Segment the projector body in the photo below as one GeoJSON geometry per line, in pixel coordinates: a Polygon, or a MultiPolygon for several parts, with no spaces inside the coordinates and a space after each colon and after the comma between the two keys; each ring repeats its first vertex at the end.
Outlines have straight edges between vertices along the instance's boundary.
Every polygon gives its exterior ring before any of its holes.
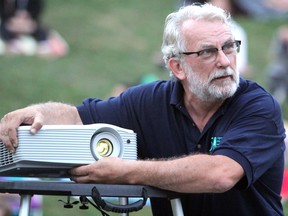
{"type": "Polygon", "coordinates": [[[93,163],[103,157],[118,157],[129,160],[137,160],[137,152],[136,135],[133,131],[108,124],[100,124],[82,125],[44,125],[38,133],[33,136],[30,132],[30,126],[20,126],[18,130],[18,136],[19,144],[14,154],[9,152],[4,145],[0,142],[0,176],[30,177],[64,178],[69,176],[69,170],[70,168],[93,163]]]}

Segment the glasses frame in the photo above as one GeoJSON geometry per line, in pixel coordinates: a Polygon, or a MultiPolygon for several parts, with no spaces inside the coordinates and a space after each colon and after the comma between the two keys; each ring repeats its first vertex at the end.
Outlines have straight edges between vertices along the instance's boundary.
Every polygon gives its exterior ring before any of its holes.
{"type": "MultiPolygon", "coordinates": [[[[208,50],[211,51],[215,52],[215,53],[220,51],[219,49],[215,47],[216,48],[211,48],[205,49],[195,52],[180,52],[180,54],[189,55],[196,54],[197,56],[201,56],[201,52],[202,54],[203,52],[208,50]]],[[[237,46],[236,47],[235,52],[236,50],[238,54],[240,46],[241,45],[241,41],[239,40],[235,40],[235,41],[224,44],[221,48],[222,52],[225,48],[225,46],[230,45],[233,43],[237,46]]]]}

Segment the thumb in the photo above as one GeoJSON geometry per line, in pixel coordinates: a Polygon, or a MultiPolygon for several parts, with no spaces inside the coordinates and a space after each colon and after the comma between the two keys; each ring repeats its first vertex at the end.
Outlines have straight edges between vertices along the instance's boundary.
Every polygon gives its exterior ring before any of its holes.
{"type": "Polygon", "coordinates": [[[42,128],[43,124],[42,120],[40,119],[42,118],[36,117],[35,118],[31,126],[30,130],[31,134],[35,134],[42,128]]]}

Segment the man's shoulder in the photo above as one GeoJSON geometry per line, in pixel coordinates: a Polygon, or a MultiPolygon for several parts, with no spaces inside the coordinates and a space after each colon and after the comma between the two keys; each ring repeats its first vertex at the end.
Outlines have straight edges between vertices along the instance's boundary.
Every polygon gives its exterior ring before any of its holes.
{"type": "Polygon", "coordinates": [[[141,95],[151,95],[149,96],[155,95],[153,96],[159,95],[157,96],[171,94],[177,83],[169,80],[158,80],[150,83],[134,86],[128,89],[127,93],[138,96],[141,95]]]}
{"type": "Polygon", "coordinates": [[[251,99],[257,97],[255,98],[264,97],[271,98],[272,100],[272,95],[262,86],[256,82],[251,80],[246,80],[248,79],[241,78],[239,87],[235,95],[236,97],[243,96],[251,99]]]}
{"type": "Polygon", "coordinates": [[[241,78],[240,84],[238,89],[234,96],[232,97],[230,102],[229,104],[237,109],[244,111],[242,112],[249,110],[253,112],[259,112],[270,113],[279,112],[280,108],[279,104],[275,98],[263,87],[256,82],[250,80],[246,80],[241,78]]]}

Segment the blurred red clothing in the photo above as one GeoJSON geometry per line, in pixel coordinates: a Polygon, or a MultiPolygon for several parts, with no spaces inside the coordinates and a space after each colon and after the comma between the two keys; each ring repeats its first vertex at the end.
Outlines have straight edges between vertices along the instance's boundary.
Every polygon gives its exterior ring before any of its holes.
{"type": "Polygon", "coordinates": [[[288,200],[288,169],[287,167],[284,171],[283,183],[282,188],[281,194],[283,199],[286,200],[288,200]]]}

